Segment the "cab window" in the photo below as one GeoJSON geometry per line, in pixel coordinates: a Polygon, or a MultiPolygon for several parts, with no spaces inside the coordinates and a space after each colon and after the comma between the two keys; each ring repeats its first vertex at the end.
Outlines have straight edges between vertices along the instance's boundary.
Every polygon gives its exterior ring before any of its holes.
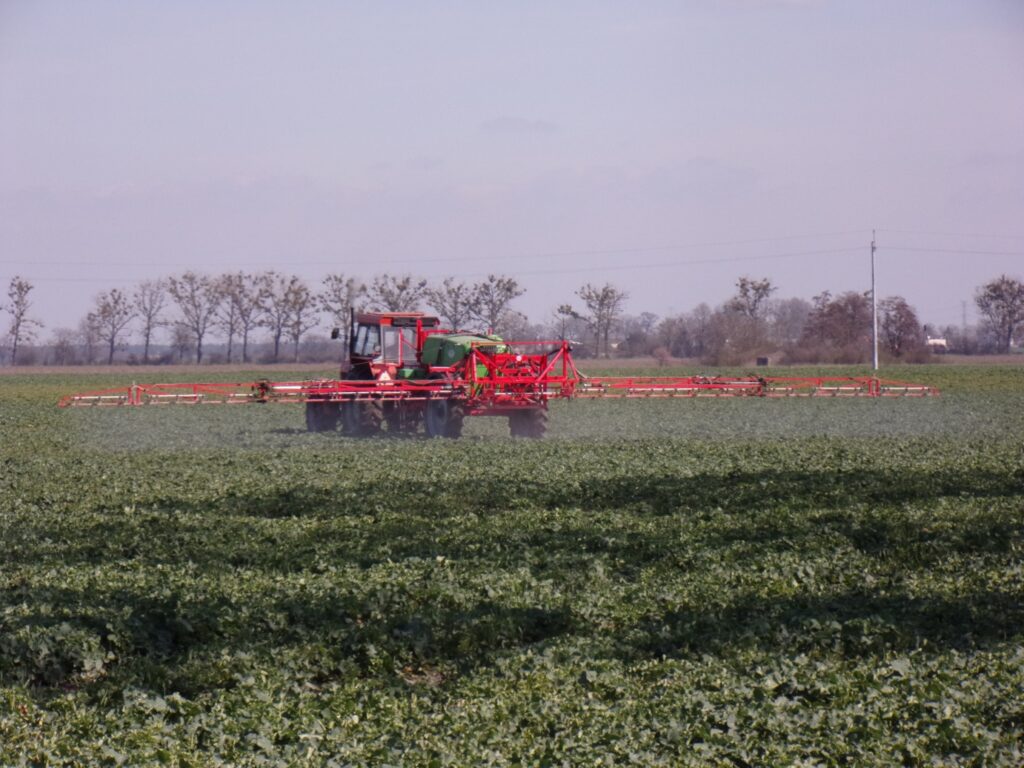
{"type": "Polygon", "coordinates": [[[353,354],[362,357],[377,357],[381,354],[380,339],[380,328],[376,325],[359,325],[356,331],[355,342],[353,348],[353,354]]]}
{"type": "Polygon", "coordinates": [[[397,362],[400,358],[400,329],[393,327],[383,327],[384,343],[384,360],[391,362],[397,362]]]}
{"type": "Polygon", "coordinates": [[[411,361],[415,362],[417,358],[416,339],[416,332],[415,328],[406,327],[401,329],[401,357],[403,362],[407,363],[411,361]]]}
{"type": "Polygon", "coordinates": [[[384,360],[391,363],[405,363],[416,360],[416,333],[415,328],[390,326],[382,328],[383,338],[384,360]]]}

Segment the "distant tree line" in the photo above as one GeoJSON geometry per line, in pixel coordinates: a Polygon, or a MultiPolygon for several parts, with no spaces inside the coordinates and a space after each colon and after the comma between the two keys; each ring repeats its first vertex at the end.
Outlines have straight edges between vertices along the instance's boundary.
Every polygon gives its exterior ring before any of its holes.
{"type": "MultiPolygon", "coordinates": [[[[695,358],[722,365],[745,365],[758,357],[769,357],[780,363],[862,363],[871,360],[873,330],[871,292],[846,291],[835,296],[827,290],[807,300],[800,298],[775,298],[776,288],[769,279],[738,278],[735,294],[716,309],[702,303],[689,312],[654,322],[649,314],[623,318],[623,351],[628,355],[649,354],[663,362],[671,358],[695,358]]],[[[878,301],[878,336],[880,352],[886,359],[917,363],[928,358],[933,350],[963,353],[1006,353],[1024,329],[1024,283],[1004,275],[979,287],[974,298],[983,322],[976,328],[951,325],[940,328],[920,323],[916,310],[901,296],[886,297],[878,301]],[[946,342],[933,348],[927,340],[946,342]]]]}
{"type": "MultiPolygon", "coordinates": [[[[188,271],[176,276],[143,281],[127,292],[117,288],[100,292],[76,328],[56,328],[45,345],[35,344],[43,324],[31,314],[33,284],[17,275],[11,280],[1,310],[8,318],[3,354],[8,362],[58,364],[114,362],[118,355],[130,362],[267,362],[338,359],[340,351],[314,332],[323,322],[346,329],[351,311],[431,311],[449,328],[493,332],[511,339],[571,339],[581,356],[652,356],[662,364],[673,358],[699,359],[712,364],[747,364],[757,357],[774,357],[774,362],[853,363],[870,360],[872,329],[870,293],[825,291],[811,298],[776,298],[777,288],[769,278],[739,277],[733,295],[715,308],[703,302],[690,311],[662,318],[652,313],[625,314],[626,292],[612,284],[585,284],[575,291],[574,301],[558,305],[546,321],[534,324],[511,305],[526,292],[514,277],[492,274],[475,283],[448,276],[435,284],[409,274],[380,274],[365,282],[356,276],[333,272],[314,287],[298,276],[273,271],[211,275],[188,271]]],[[[1009,352],[1024,327],[1024,283],[1003,274],[976,289],[975,302],[982,320],[978,328],[922,326],[914,308],[901,296],[886,297],[878,302],[879,344],[886,357],[907,362],[926,358],[928,337],[943,337],[951,352],[1009,352]]]]}
{"type": "MultiPolygon", "coordinates": [[[[189,271],[179,275],[141,282],[132,290],[113,289],[96,294],[92,307],[75,328],[54,329],[43,362],[57,364],[112,362],[132,341],[142,347],[132,362],[208,362],[211,343],[218,343],[217,362],[253,362],[251,353],[255,335],[262,334],[261,362],[298,361],[302,356],[304,342],[324,318],[337,327],[347,328],[351,311],[416,311],[426,307],[438,314],[450,328],[487,330],[502,333],[528,332],[526,317],[510,308],[510,304],[525,292],[514,278],[493,274],[474,284],[447,278],[435,286],[411,275],[378,275],[368,282],[343,274],[328,274],[316,288],[298,276],[269,271],[254,274],[238,272],[215,276],[189,271]],[[161,332],[167,339],[159,356],[154,358],[155,339],[161,332]]],[[[42,324],[29,314],[33,285],[18,276],[11,281],[7,302],[1,307],[12,315],[7,334],[9,359],[18,363],[37,362],[40,350],[25,347],[36,339],[42,324]]],[[[336,346],[322,344],[322,358],[336,359],[339,354],[336,346]]]]}

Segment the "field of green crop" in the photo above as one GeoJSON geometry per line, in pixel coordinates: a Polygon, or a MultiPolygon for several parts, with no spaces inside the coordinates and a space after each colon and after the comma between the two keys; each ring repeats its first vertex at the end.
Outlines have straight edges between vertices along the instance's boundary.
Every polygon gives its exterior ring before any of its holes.
{"type": "Polygon", "coordinates": [[[1024,367],[921,366],[889,374],[943,388],[937,399],[623,401],[556,404],[545,441],[512,441],[498,419],[469,419],[463,441],[356,439],[303,432],[301,410],[286,405],[57,410],[59,394],[127,381],[125,376],[1,376],[0,390],[0,765],[458,765],[574,766],[579,765],[1024,765],[1024,367]]]}

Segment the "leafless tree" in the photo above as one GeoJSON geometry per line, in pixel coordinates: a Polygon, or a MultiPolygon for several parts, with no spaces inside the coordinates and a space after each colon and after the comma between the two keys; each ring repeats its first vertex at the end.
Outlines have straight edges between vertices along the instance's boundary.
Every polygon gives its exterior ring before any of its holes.
{"type": "Polygon", "coordinates": [[[341,329],[348,329],[352,311],[360,311],[367,295],[367,287],[355,277],[347,277],[341,273],[327,275],[323,281],[323,289],[316,297],[319,309],[330,317],[332,325],[341,329]]]}
{"type": "Polygon", "coordinates": [[[238,303],[232,299],[238,287],[238,283],[242,278],[242,273],[228,273],[215,278],[216,289],[219,295],[219,300],[214,323],[218,328],[224,332],[227,343],[226,352],[226,362],[232,362],[234,340],[240,329],[241,322],[238,303]]]}
{"type": "Polygon", "coordinates": [[[805,327],[805,336],[832,344],[839,347],[854,344],[866,343],[870,338],[872,321],[871,306],[869,294],[849,291],[833,298],[830,292],[826,291],[814,297],[812,310],[805,327]]]}
{"type": "Polygon", "coordinates": [[[280,344],[289,324],[290,314],[288,290],[289,290],[289,278],[276,272],[271,272],[266,275],[267,283],[263,298],[263,312],[260,324],[269,329],[273,343],[273,361],[277,362],[279,358],[280,344]]]}
{"type": "Polygon", "coordinates": [[[726,308],[744,315],[754,321],[760,320],[763,316],[766,302],[772,293],[777,290],[768,278],[757,280],[744,276],[739,278],[736,284],[737,292],[726,304],[726,308]]]}
{"type": "Polygon", "coordinates": [[[29,296],[34,287],[28,280],[16,276],[10,280],[7,292],[7,300],[1,307],[11,315],[11,321],[6,335],[11,340],[11,365],[17,365],[19,346],[32,340],[35,335],[35,328],[42,328],[42,323],[28,316],[31,303],[29,296]]]}
{"type": "Polygon", "coordinates": [[[923,342],[922,328],[914,310],[903,297],[893,296],[878,303],[880,339],[891,354],[898,358],[911,351],[920,348],[923,342]]]}
{"type": "Polygon", "coordinates": [[[440,286],[429,287],[425,289],[424,293],[430,306],[435,310],[448,327],[454,330],[464,329],[469,320],[476,315],[478,307],[476,287],[458,281],[453,277],[446,277],[440,286]]]}
{"type": "Polygon", "coordinates": [[[190,328],[183,323],[179,322],[173,324],[171,341],[175,354],[176,359],[178,363],[183,362],[190,349],[192,349],[194,344],[194,337],[190,328]]]}
{"type": "Polygon", "coordinates": [[[522,313],[511,309],[502,314],[495,330],[504,339],[512,341],[525,341],[537,339],[546,336],[541,329],[531,324],[528,317],[522,313]]]}
{"type": "Polygon", "coordinates": [[[813,298],[813,307],[808,317],[795,359],[819,362],[851,363],[862,362],[869,357],[872,326],[871,294],[852,291],[845,292],[835,297],[827,290],[813,298]]]}
{"type": "Polygon", "coordinates": [[[135,316],[132,300],[117,288],[99,294],[95,300],[95,307],[89,316],[98,330],[100,339],[106,343],[108,348],[108,365],[112,364],[114,355],[119,338],[135,316]]]}
{"type": "Polygon", "coordinates": [[[224,305],[230,305],[230,310],[226,310],[223,306],[219,312],[221,327],[227,329],[225,323],[232,325],[232,329],[229,333],[228,358],[230,362],[232,350],[231,338],[240,333],[242,345],[242,362],[248,362],[249,337],[252,331],[260,325],[265,311],[265,303],[273,278],[272,273],[252,274],[237,272],[223,275],[219,280],[219,288],[224,305]]]}
{"type": "Polygon", "coordinates": [[[635,356],[650,354],[659,344],[653,333],[659,317],[653,313],[645,311],[636,316],[623,316],[620,322],[622,330],[623,342],[623,347],[628,355],[635,356]]]}
{"type": "Polygon", "coordinates": [[[757,322],[742,312],[723,306],[712,313],[707,328],[704,360],[717,365],[739,365],[761,346],[762,341],[757,322]]]}
{"type": "Polygon", "coordinates": [[[514,299],[524,294],[526,289],[521,288],[515,279],[507,276],[490,274],[486,279],[474,286],[472,299],[473,309],[471,316],[480,323],[488,330],[499,331],[502,323],[502,319],[514,299]]]}
{"type": "Polygon", "coordinates": [[[711,338],[713,311],[707,303],[702,302],[685,315],[687,333],[691,347],[691,354],[698,357],[703,357],[711,353],[711,338]]]}
{"type": "Polygon", "coordinates": [[[96,318],[92,313],[88,313],[79,323],[78,335],[81,343],[84,356],[84,362],[90,365],[94,363],[96,359],[97,348],[102,340],[102,338],[96,318]]]}
{"type": "Polygon", "coordinates": [[[690,342],[686,318],[682,314],[665,318],[657,325],[655,332],[660,349],[666,350],[664,356],[657,355],[660,364],[664,364],[668,356],[685,357],[690,354],[690,342]]]}
{"type": "Polygon", "coordinates": [[[274,348],[273,358],[275,362],[279,360],[281,339],[286,336],[294,343],[294,359],[297,360],[301,337],[308,331],[316,326],[318,321],[318,297],[314,295],[302,279],[295,275],[287,276],[271,272],[267,277],[263,297],[263,309],[262,324],[270,330],[274,348]]]}
{"type": "Polygon", "coordinates": [[[1024,322],[1024,283],[1004,274],[978,288],[975,301],[986,325],[996,338],[998,352],[1005,353],[1009,351],[1015,332],[1024,322]]]}
{"type": "Polygon", "coordinates": [[[801,337],[812,307],[809,302],[801,298],[771,300],[768,306],[767,313],[769,320],[769,332],[774,342],[781,346],[791,346],[797,344],[801,337]]]}
{"type": "Polygon", "coordinates": [[[577,312],[571,304],[562,304],[555,309],[554,313],[554,317],[557,328],[559,339],[565,340],[574,335],[574,327],[585,320],[582,315],[577,312]]]}
{"type": "Polygon", "coordinates": [[[715,362],[729,364],[743,359],[755,351],[763,351],[768,342],[764,325],[768,299],[776,289],[767,278],[757,280],[744,276],[737,280],[735,294],[713,315],[712,330],[712,347],[711,354],[715,362]]]}
{"type": "Polygon", "coordinates": [[[161,317],[167,301],[167,290],[166,281],[158,279],[144,281],[138,285],[133,295],[133,308],[140,320],[141,330],[144,345],[143,358],[144,363],[149,361],[149,352],[153,335],[156,329],[166,324],[161,317]]]}
{"type": "Polygon", "coordinates": [[[611,329],[621,313],[623,305],[628,296],[626,292],[609,284],[599,287],[587,283],[575,292],[584,301],[589,313],[587,317],[589,324],[595,335],[595,354],[600,357],[603,352],[605,357],[610,357],[610,337],[611,329]]]}
{"type": "Polygon", "coordinates": [[[427,281],[408,275],[396,276],[384,274],[374,277],[368,289],[368,296],[370,308],[376,311],[405,312],[412,312],[418,309],[420,300],[427,285],[427,281]]]}
{"type": "Polygon", "coordinates": [[[67,365],[73,365],[76,361],[76,343],[78,339],[78,333],[72,329],[66,328],[58,328],[53,331],[50,343],[53,364],[62,366],[67,365]]]}
{"type": "Polygon", "coordinates": [[[182,313],[183,323],[188,329],[195,343],[196,363],[202,363],[203,341],[216,319],[216,314],[222,298],[218,288],[217,281],[207,276],[188,271],[179,277],[171,277],[168,281],[168,291],[182,313]]]}
{"type": "Polygon", "coordinates": [[[287,326],[288,334],[294,346],[294,361],[298,362],[301,337],[308,331],[316,327],[319,321],[319,314],[317,298],[303,281],[294,275],[290,280],[286,295],[286,300],[289,310],[289,317],[287,326]]]}

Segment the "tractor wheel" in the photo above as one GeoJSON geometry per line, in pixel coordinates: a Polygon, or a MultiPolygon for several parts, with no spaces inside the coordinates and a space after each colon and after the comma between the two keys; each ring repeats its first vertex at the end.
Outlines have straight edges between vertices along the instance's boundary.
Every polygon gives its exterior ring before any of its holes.
{"type": "Polygon", "coordinates": [[[509,416],[510,433],[512,437],[539,439],[544,437],[547,427],[548,415],[547,411],[541,408],[532,408],[527,410],[514,411],[509,416]]]}
{"type": "MultiPolygon", "coordinates": [[[[379,433],[383,417],[382,402],[374,400],[349,400],[341,403],[340,414],[340,420],[343,432],[346,436],[355,437],[368,437],[379,433]]],[[[344,378],[349,381],[372,381],[373,378],[369,371],[360,367],[355,367],[344,378]]]]}
{"type": "Polygon", "coordinates": [[[330,402],[307,402],[305,414],[307,432],[326,432],[336,430],[340,415],[338,403],[330,402]]]}
{"type": "Polygon", "coordinates": [[[434,438],[441,437],[455,439],[461,437],[464,417],[464,411],[462,405],[449,399],[430,400],[426,405],[425,418],[426,431],[429,437],[434,438]]]}
{"type": "Polygon", "coordinates": [[[379,434],[383,417],[381,402],[374,400],[358,400],[343,403],[341,413],[342,431],[349,437],[366,437],[379,434]]]}
{"type": "Polygon", "coordinates": [[[421,415],[421,411],[403,402],[388,402],[383,404],[383,419],[389,435],[412,434],[416,432],[421,415]]]}

